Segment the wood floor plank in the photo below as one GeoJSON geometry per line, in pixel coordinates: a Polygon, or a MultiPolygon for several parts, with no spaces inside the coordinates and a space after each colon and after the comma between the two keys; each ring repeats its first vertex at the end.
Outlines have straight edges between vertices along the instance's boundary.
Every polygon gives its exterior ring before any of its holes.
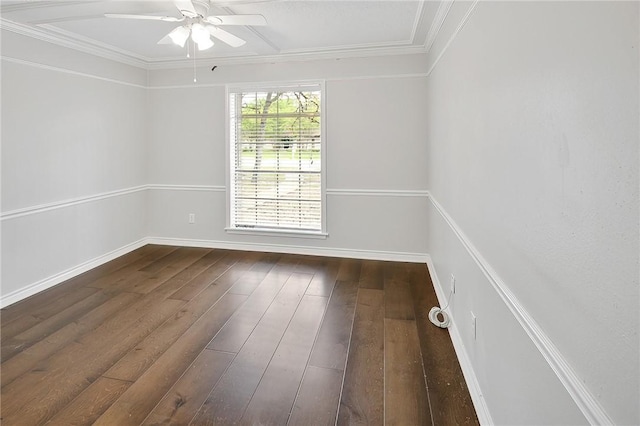
{"type": "Polygon", "coordinates": [[[203,405],[194,420],[194,424],[203,424],[232,423],[240,420],[268,365],[282,337],[302,298],[311,279],[311,275],[293,273],[271,304],[227,371],[220,380],[203,405]]]}
{"type": "Polygon", "coordinates": [[[59,351],[32,370],[6,386],[2,388],[3,416],[4,420],[22,416],[35,423],[45,420],[73,399],[118,359],[175,312],[185,302],[177,300],[164,300],[167,296],[176,290],[171,270],[157,272],[158,277],[165,282],[152,293],[129,306],[118,317],[107,320],[93,333],[86,335],[59,351]],[[78,364],[68,363],[75,357],[83,361],[78,364]],[[20,410],[26,406],[28,410],[20,410]]]}
{"type": "Polygon", "coordinates": [[[385,281],[392,280],[398,282],[403,282],[407,283],[411,281],[410,273],[411,263],[401,262],[383,262],[383,273],[385,281]]]}
{"type": "Polygon", "coordinates": [[[287,425],[296,426],[303,426],[307,425],[322,426],[331,426],[335,425],[338,404],[339,402],[343,376],[343,371],[341,370],[322,368],[309,365],[306,369],[302,383],[289,420],[287,425]]]}
{"type": "Polygon", "coordinates": [[[383,412],[384,390],[384,290],[359,289],[350,347],[337,421],[337,425],[382,425],[384,420],[383,412]]]}
{"type": "MultiPolygon", "coordinates": [[[[3,422],[10,424],[38,424],[47,420],[70,402],[85,389],[111,365],[139,341],[162,323],[184,303],[176,300],[164,300],[156,303],[141,312],[131,312],[129,318],[121,318],[118,324],[109,324],[106,328],[101,327],[96,333],[88,335],[69,345],[47,360],[40,366],[2,388],[2,408],[3,422]],[[78,363],[70,363],[69,359],[78,359],[83,361],[78,363]]],[[[134,303],[127,310],[138,304],[134,303]]]]}
{"type": "Polygon", "coordinates": [[[163,283],[166,275],[174,276],[174,280],[181,280],[183,285],[193,276],[203,271],[207,267],[198,262],[201,258],[210,253],[211,249],[206,249],[189,247],[187,248],[182,248],[165,257],[165,262],[162,262],[162,266],[158,266],[151,272],[147,270],[151,275],[142,280],[123,286],[118,284],[117,289],[144,294],[148,293],[163,283]]]}
{"type": "Polygon", "coordinates": [[[344,281],[358,281],[360,276],[362,261],[357,259],[352,259],[349,258],[345,259],[341,259],[338,273],[337,280],[344,281]]]}
{"type": "Polygon", "coordinates": [[[313,366],[336,369],[343,371],[346,363],[353,322],[358,290],[358,283],[354,281],[338,281],[335,286],[315,344],[313,348],[309,364],[313,366]]]}
{"type": "Polygon", "coordinates": [[[385,304],[384,308],[385,312],[385,318],[409,320],[415,320],[415,315],[413,305],[413,299],[409,282],[394,280],[387,280],[384,282],[385,296],[385,304]]]}
{"type": "Polygon", "coordinates": [[[294,269],[295,272],[310,274],[314,274],[318,271],[324,268],[327,262],[327,258],[317,256],[305,255],[297,255],[298,262],[294,269]]]}
{"type": "Polygon", "coordinates": [[[242,418],[241,423],[250,424],[262,424],[285,425],[288,419],[315,339],[329,298],[305,295],[300,303],[271,360],[242,418]]]}
{"type": "MultiPolygon", "coordinates": [[[[174,281],[181,280],[183,286],[191,282],[193,279],[218,262],[223,255],[219,251],[206,249],[184,253],[182,257],[169,264],[161,270],[165,276],[170,269],[180,273],[174,276],[174,281]]],[[[146,294],[153,290],[159,284],[155,274],[142,282],[139,282],[125,290],[146,294]]]]}
{"type": "Polygon", "coordinates": [[[180,288],[169,297],[169,298],[190,301],[222,275],[237,262],[238,257],[229,252],[225,252],[222,257],[204,271],[180,288]]]}
{"type": "Polygon", "coordinates": [[[431,408],[434,424],[479,425],[472,401],[450,338],[447,330],[432,325],[428,318],[429,309],[439,304],[425,265],[415,265],[413,269],[414,276],[411,281],[411,286],[417,327],[424,367],[424,372],[429,392],[431,408]]]}
{"type": "Polygon", "coordinates": [[[291,272],[275,272],[270,272],[256,289],[252,293],[244,305],[235,314],[208,346],[209,349],[237,353],[251,334],[267,310],[291,276],[291,272]]]}
{"type": "Polygon", "coordinates": [[[315,271],[314,276],[307,290],[307,295],[326,296],[330,296],[336,282],[340,266],[340,260],[333,258],[326,258],[325,262],[320,268],[315,271]]]}
{"type": "MultiPolygon", "coordinates": [[[[245,275],[245,273],[251,269],[252,264],[248,259],[243,256],[239,255],[237,260],[232,267],[227,269],[224,273],[219,276],[216,280],[223,283],[232,285],[234,284],[245,275]]],[[[261,253],[250,253],[250,259],[256,259],[261,253]]]]}
{"type": "Polygon", "coordinates": [[[380,290],[384,289],[384,283],[383,262],[370,260],[363,260],[362,263],[359,281],[360,288],[376,289],[380,290]]]}
{"type": "Polygon", "coordinates": [[[201,255],[203,256],[211,250],[211,249],[192,247],[176,247],[175,249],[166,255],[154,261],[148,265],[139,270],[145,272],[152,274],[159,272],[168,266],[189,256],[196,255],[201,255]]]}
{"type": "Polygon", "coordinates": [[[117,283],[127,279],[132,275],[136,276],[146,276],[151,275],[140,272],[142,269],[177,250],[177,247],[163,246],[147,255],[116,270],[111,273],[99,276],[92,280],[88,281],[85,285],[90,287],[99,288],[113,288],[115,283],[117,283]]]}
{"type": "MultiPolygon", "coordinates": [[[[61,312],[80,302],[98,291],[98,289],[93,289],[80,287],[70,292],[67,296],[58,298],[54,300],[48,305],[42,306],[26,315],[26,319],[24,315],[21,321],[14,321],[5,325],[3,322],[2,329],[2,346],[11,339],[20,334],[55,316],[59,318],[61,312]]],[[[3,356],[7,355],[5,352],[3,356]]]]}
{"type": "Polygon", "coordinates": [[[4,362],[30,346],[61,328],[69,322],[75,320],[101,304],[110,297],[103,292],[100,292],[96,289],[84,288],[76,290],[85,296],[83,299],[32,327],[26,330],[3,343],[1,349],[1,354],[2,362],[4,362]]]}
{"type": "Polygon", "coordinates": [[[197,321],[137,380],[97,419],[94,425],[137,425],[141,423],[182,375],[237,308],[246,300],[246,296],[240,295],[227,294],[222,299],[197,321]]]}
{"type": "Polygon", "coordinates": [[[131,382],[123,381],[102,377],[95,381],[76,398],[69,404],[56,414],[46,425],[51,426],[88,425],[92,424],[117,398],[129,388],[131,382]]]}
{"type": "Polygon", "coordinates": [[[230,290],[231,293],[237,294],[250,295],[261,283],[268,273],[268,271],[254,271],[250,270],[243,273],[233,285],[230,290]]]}
{"type": "Polygon", "coordinates": [[[21,318],[25,315],[31,315],[40,318],[44,317],[43,309],[50,311],[52,315],[60,311],[60,307],[54,308],[53,304],[58,302],[58,298],[68,299],[75,289],[85,286],[89,283],[100,277],[107,275],[145,256],[154,256],[154,252],[162,248],[160,246],[146,245],[125,255],[97,267],[28,298],[4,308],[0,312],[0,317],[2,325],[2,334],[4,334],[6,326],[17,319],[21,318]]]}
{"type": "Polygon", "coordinates": [[[426,425],[432,423],[427,392],[425,383],[417,331],[415,321],[392,319],[385,319],[385,420],[385,425],[393,426],[416,425],[426,425]]]}
{"type": "Polygon", "coordinates": [[[147,245],[0,311],[0,341],[11,351],[3,354],[1,381],[1,424],[142,424],[271,424],[275,425],[372,424],[479,424],[447,331],[430,325],[428,312],[437,302],[426,265],[271,253],[147,245]]]}
{"type": "Polygon", "coordinates": [[[170,390],[144,421],[143,425],[188,425],[206,399],[210,391],[218,381],[233,359],[233,354],[204,349],[189,368],[170,390]]]}
{"type": "Polygon", "coordinates": [[[41,362],[83,335],[96,329],[107,319],[115,315],[122,309],[139,299],[141,295],[133,293],[120,293],[75,321],[70,322],[65,326],[46,338],[41,340],[2,364],[2,371],[1,378],[3,387],[31,369],[41,362]]]}
{"type": "Polygon", "coordinates": [[[272,268],[279,260],[283,255],[279,253],[261,252],[257,258],[251,262],[251,270],[256,271],[265,272],[269,272],[272,268]]]}
{"type": "MultiPolygon", "coordinates": [[[[187,303],[163,324],[146,337],[104,374],[104,376],[116,379],[132,381],[136,380],[172,345],[197,321],[211,309],[222,298],[229,288],[229,284],[224,285],[213,283],[200,293],[198,297],[187,303]]],[[[208,344],[211,339],[206,342],[208,344]]]]}

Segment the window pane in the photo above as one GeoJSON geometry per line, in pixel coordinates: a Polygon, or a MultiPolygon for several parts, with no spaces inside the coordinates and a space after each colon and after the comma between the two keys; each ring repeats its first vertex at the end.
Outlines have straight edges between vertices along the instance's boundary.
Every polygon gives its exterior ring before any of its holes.
{"type": "Polygon", "coordinates": [[[231,142],[233,151],[232,178],[233,183],[232,226],[239,228],[260,228],[322,230],[321,127],[320,119],[321,95],[320,90],[278,90],[231,93],[230,106],[231,142]]]}

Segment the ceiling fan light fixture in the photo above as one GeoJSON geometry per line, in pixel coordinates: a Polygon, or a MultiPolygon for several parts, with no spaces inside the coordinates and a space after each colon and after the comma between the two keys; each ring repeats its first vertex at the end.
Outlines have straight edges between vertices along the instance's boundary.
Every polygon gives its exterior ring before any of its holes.
{"type": "Polygon", "coordinates": [[[174,29],[169,35],[169,37],[173,43],[181,47],[184,47],[187,40],[189,36],[190,32],[189,27],[181,26],[174,29]]]}
{"type": "Polygon", "coordinates": [[[199,52],[200,51],[206,50],[210,48],[214,45],[214,42],[210,39],[206,39],[208,40],[203,40],[199,42],[197,42],[199,52]]]}
{"type": "Polygon", "coordinates": [[[191,36],[192,40],[196,43],[206,43],[206,39],[210,41],[210,36],[209,32],[202,24],[198,23],[193,23],[191,30],[191,36]]]}

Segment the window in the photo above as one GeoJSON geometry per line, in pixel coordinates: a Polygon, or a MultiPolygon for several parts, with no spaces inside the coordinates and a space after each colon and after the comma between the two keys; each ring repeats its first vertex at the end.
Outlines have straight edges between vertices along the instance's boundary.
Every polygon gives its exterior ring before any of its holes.
{"type": "Polygon", "coordinates": [[[322,105],[322,84],[311,85],[247,88],[229,88],[229,139],[230,147],[229,230],[250,232],[267,231],[324,235],[324,211],[322,105]]]}

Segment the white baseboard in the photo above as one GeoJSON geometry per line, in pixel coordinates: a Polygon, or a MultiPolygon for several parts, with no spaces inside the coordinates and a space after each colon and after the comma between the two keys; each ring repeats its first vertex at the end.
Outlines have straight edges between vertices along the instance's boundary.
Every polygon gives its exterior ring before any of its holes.
{"type": "Polygon", "coordinates": [[[58,273],[8,294],[0,296],[0,308],[3,308],[56,285],[145,245],[150,244],[193,247],[199,247],[251,251],[258,251],[321,256],[405,262],[418,263],[426,263],[428,255],[420,253],[393,252],[381,251],[357,250],[334,248],[312,247],[269,244],[241,243],[210,240],[184,239],[152,237],[147,237],[85,262],[77,266],[58,273]]]}
{"type": "Polygon", "coordinates": [[[0,296],[0,308],[3,308],[56,285],[64,281],[74,277],[132,251],[148,243],[144,238],[129,244],[105,254],[84,262],[79,265],[56,274],[5,295],[0,296]]]}
{"type": "Polygon", "coordinates": [[[270,244],[208,240],[186,239],[153,237],[149,237],[146,243],[153,244],[179,246],[200,247],[235,250],[256,251],[308,255],[362,259],[392,261],[416,263],[426,263],[428,256],[427,254],[419,253],[397,252],[332,248],[304,246],[270,244]]]}
{"type": "MultiPolygon", "coordinates": [[[[471,397],[479,421],[481,425],[492,425],[494,424],[487,405],[482,393],[475,371],[468,355],[453,316],[450,315],[450,324],[448,330],[471,397]]],[[[430,256],[427,254],[427,263],[429,274],[435,290],[440,306],[444,306],[447,304],[446,295],[438,278],[435,267],[430,256]]]]}

